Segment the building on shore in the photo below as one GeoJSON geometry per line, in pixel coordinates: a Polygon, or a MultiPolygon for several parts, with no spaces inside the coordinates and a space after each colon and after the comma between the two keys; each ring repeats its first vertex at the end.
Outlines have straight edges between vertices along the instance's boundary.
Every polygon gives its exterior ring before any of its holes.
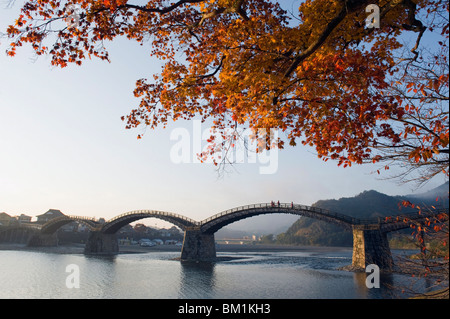
{"type": "Polygon", "coordinates": [[[26,223],[30,223],[32,219],[32,217],[24,214],[22,214],[18,216],[13,217],[20,223],[18,224],[26,223]]]}
{"type": "Polygon", "coordinates": [[[37,218],[37,223],[42,224],[43,224],[50,220],[54,218],[59,217],[65,215],[59,210],[53,209],[49,209],[46,213],[36,216],[37,218]]]}
{"type": "Polygon", "coordinates": [[[0,226],[9,226],[11,224],[12,218],[12,217],[4,212],[0,213],[0,226]]]}

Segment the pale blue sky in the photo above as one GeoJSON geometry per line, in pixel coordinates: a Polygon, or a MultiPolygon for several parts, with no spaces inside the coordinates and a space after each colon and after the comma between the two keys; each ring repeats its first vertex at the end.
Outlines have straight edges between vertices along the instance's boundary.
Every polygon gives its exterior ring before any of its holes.
{"type": "MultiPolygon", "coordinates": [[[[137,106],[138,100],[132,94],[136,80],[143,77],[151,78],[152,74],[159,71],[159,61],[149,56],[149,48],[126,40],[121,40],[107,44],[112,64],[98,60],[87,61],[80,67],[72,65],[64,69],[51,67],[49,57],[41,57],[34,61],[31,49],[25,45],[13,59],[5,55],[8,39],[0,39],[0,211],[13,215],[24,214],[35,216],[43,213],[50,208],[58,209],[67,214],[109,218],[134,209],[155,209],[178,213],[200,220],[226,209],[246,204],[278,200],[309,205],[318,200],[353,196],[369,188],[395,196],[414,192],[413,185],[398,185],[395,181],[379,179],[389,175],[383,171],[382,175],[370,174],[378,168],[371,165],[346,168],[337,167],[335,162],[324,162],[316,157],[311,150],[300,146],[279,151],[278,172],[271,175],[259,175],[259,164],[236,165],[236,170],[219,179],[212,164],[174,164],[170,159],[170,150],[176,142],[170,140],[170,131],[183,126],[192,132],[192,123],[175,123],[165,130],[147,130],[142,140],[135,139],[142,130],[125,130],[121,117],[137,106]]],[[[18,14],[20,0],[10,9],[0,8],[0,31],[4,32],[8,24],[13,23],[18,14]]],[[[423,192],[445,182],[443,177],[428,184],[417,192],[423,192]]]]}

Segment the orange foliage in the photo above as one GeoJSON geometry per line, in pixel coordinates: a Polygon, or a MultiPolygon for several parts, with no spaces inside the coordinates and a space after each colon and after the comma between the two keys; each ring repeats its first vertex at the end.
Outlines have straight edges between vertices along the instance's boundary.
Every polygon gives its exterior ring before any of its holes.
{"type": "MultiPolygon", "coordinates": [[[[139,106],[126,116],[127,128],[145,125],[153,128],[172,120],[193,118],[214,119],[216,129],[239,125],[245,125],[254,128],[277,128],[287,133],[286,141],[294,147],[298,142],[316,147],[319,158],[336,160],[345,166],[369,160],[375,162],[381,158],[373,154],[373,149],[381,138],[395,145],[405,136],[412,134],[424,134],[414,126],[406,126],[403,132],[394,131],[390,120],[403,120],[406,114],[418,113],[416,106],[404,100],[404,95],[390,93],[392,75],[399,70],[394,54],[402,45],[399,38],[403,31],[421,35],[421,27],[415,15],[420,11],[432,15],[437,9],[448,8],[448,1],[331,0],[306,0],[299,5],[297,17],[293,18],[276,2],[265,0],[150,0],[144,5],[133,4],[131,0],[30,0],[24,4],[21,15],[6,31],[12,42],[7,53],[12,57],[23,43],[30,43],[38,55],[50,54],[52,65],[64,67],[71,63],[80,65],[85,58],[93,56],[109,61],[108,53],[102,43],[120,36],[142,43],[149,38],[151,42],[151,55],[163,60],[165,64],[161,74],[155,74],[153,80],[138,79],[134,95],[141,100],[139,106]],[[365,28],[366,5],[378,3],[382,15],[380,29],[365,28]],[[61,26],[53,44],[44,45],[45,41],[52,41],[51,28],[70,16],[69,6],[78,7],[78,26],[61,26]]],[[[435,121],[429,129],[434,133],[421,135],[425,144],[411,151],[409,158],[415,161],[429,160],[443,148],[448,148],[449,135],[448,126],[442,121],[435,121]]],[[[439,90],[448,80],[448,73],[427,82],[405,83],[406,89],[427,98],[430,90],[439,90]]],[[[442,28],[448,39],[448,24],[442,28]]],[[[277,147],[283,147],[284,141],[279,139],[277,147]]]]}

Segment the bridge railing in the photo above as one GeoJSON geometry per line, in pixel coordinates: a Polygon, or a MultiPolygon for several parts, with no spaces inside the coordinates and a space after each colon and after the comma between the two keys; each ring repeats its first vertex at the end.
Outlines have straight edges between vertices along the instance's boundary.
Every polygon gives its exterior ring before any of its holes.
{"type": "MultiPolygon", "coordinates": [[[[110,223],[129,215],[138,214],[152,214],[177,218],[186,221],[195,225],[203,225],[217,218],[236,212],[250,209],[263,208],[286,208],[296,210],[301,210],[311,212],[315,212],[323,216],[335,218],[345,222],[349,224],[356,225],[385,224],[390,224],[407,219],[414,219],[434,216],[443,212],[448,214],[448,208],[438,209],[432,212],[423,211],[421,212],[416,211],[412,212],[408,212],[403,214],[389,217],[382,217],[367,219],[362,219],[356,218],[343,214],[316,207],[290,203],[267,203],[251,204],[232,208],[214,215],[200,222],[194,220],[179,214],[169,212],[152,210],[139,210],[127,212],[114,217],[105,223],[110,223]]],[[[85,216],[63,215],[76,221],[79,220],[98,222],[98,220],[94,217],[85,216]]]]}
{"type": "Polygon", "coordinates": [[[226,215],[239,211],[258,208],[286,208],[296,210],[301,210],[318,213],[328,217],[336,218],[346,222],[352,224],[358,223],[358,219],[342,214],[329,211],[328,210],[316,207],[297,204],[289,203],[261,203],[259,204],[253,204],[236,207],[219,213],[212,216],[206,219],[201,221],[201,224],[205,224],[213,220],[226,215]]]}
{"type": "Polygon", "coordinates": [[[263,208],[267,207],[267,204],[248,204],[250,205],[245,205],[243,206],[232,208],[209,217],[206,219],[201,221],[201,224],[205,224],[215,219],[228,214],[239,211],[247,209],[256,208],[263,208]]]}
{"type": "Polygon", "coordinates": [[[152,210],[135,210],[137,211],[132,211],[124,213],[114,217],[106,222],[106,223],[110,223],[122,218],[128,216],[136,214],[153,214],[161,216],[165,216],[177,218],[191,223],[197,224],[198,222],[187,217],[179,214],[169,212],[152,210]]]}
{"type": "Polygon", "coordinates": [[[311,206],[302,205],[298,205],[294,204],[294,208],[302,210],[315,212],[320,214],[324,216],[330,217],[346,222],[349,224],[357,224],[359,221],[359,219],[343,214],[335,212],[333,212],[327,209],[311,206]]]}
{"type": "Polygon", "coordinates": [[[90,221],[97,222],[97,219],[95,217],[85,216],[66,215],[63,216],[67,217],[71,219],[78,220],[86,220],[90,221]]]}
{"type": "Polygon", "coordinates": [[[226,210],[201,221],[200,224],[205,224],[213,220],[232,213],[245,210],[259,208],[286,208],[296,210],[301,210],[311,212],[315,212],[324,216],[338,219],[352,225],[388,224],[395,222],[394,219],[398,220],[407,219],[420,218],[435,215],[440,212],[448,212],[448,209],[441,209],[434,212],[422,212],[420,213],[416,211],[412,212],[408,212],[397,216],[393,216],[390,218],[384,217],[380,217],[365,219],[361,219],[335,212],[329,211],[329,210],[317,207],[290,203],[261,203],[257,204],[251,204],[237,207],[226,210]]]}

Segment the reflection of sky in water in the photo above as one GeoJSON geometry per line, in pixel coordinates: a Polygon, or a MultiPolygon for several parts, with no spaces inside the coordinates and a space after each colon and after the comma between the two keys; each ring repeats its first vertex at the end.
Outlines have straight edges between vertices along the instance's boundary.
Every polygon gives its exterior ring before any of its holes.
{"type": "MultiPolygon", "coordinates": [[[[198,299],[209,298],[242,299],[249,298],[275,298],[279,299],[300,298],[393,298],[391,291],[387,286],[407,286],[411,284],[409,276],[391,275],[381,275],[382,289],[368,289],[365,285],[366,273],[355,273],[335,270],[351,263],[351,250],[334,252],[246,252],[218,253],[218,257],[231,257],[215,263],[188,263],[172,260],[180,254],[173,252],[156,252],[144,254],[124,254],[111,258],[37,253],[20,251],[0,251],[0,281],[1,285],[0,298],[193,298],[198,299]],[[65,270],[68,264],[77,264],[80,269],[80,288],[68,289],[64,283],[68,274],[65,270]]],[[[422,287],[428,283],[421,281],[422,287]]]]}

